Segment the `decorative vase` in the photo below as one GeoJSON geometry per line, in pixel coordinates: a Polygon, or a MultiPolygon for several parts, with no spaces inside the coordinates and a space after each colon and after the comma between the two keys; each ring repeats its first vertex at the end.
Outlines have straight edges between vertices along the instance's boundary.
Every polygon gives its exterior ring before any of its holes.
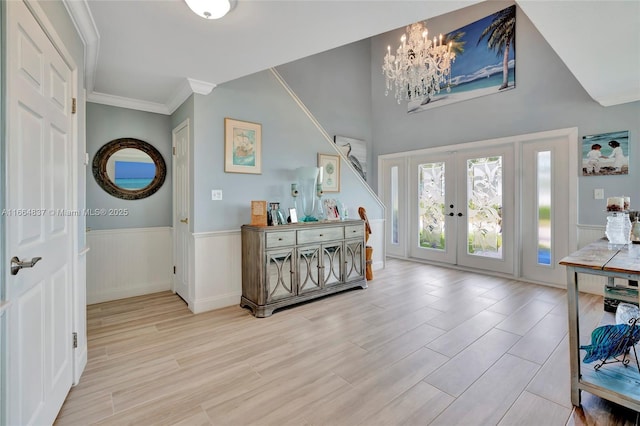
{"type": "Polygon", "coordinates": [[[296,174],[298,179],[298,187],[300,202],[302,213],[301,222],[314,222],[319,220],[314,216],[316,207],[316,188],[319,168],[315,167],[301,167],[296,170],[296,174]]]}

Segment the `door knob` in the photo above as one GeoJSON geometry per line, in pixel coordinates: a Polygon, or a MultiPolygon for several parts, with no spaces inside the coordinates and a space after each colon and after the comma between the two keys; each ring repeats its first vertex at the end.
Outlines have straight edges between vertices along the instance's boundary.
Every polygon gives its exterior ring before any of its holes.
{"type": "Polygon", "coordinates": [[[454,214],[455,213],[451,212],[450,211],[449,216],[454,216],[454,214]]]}
{"type": "Polygon", "coordinates": [[[38,262],[43,258],[39,257],[35,257],[30,260],[32,261],[20,261],[18,257],[14,256],[11,260],[11,275],[17,275],[20,270],[24,268],[32,268],[38,262]]]}
{"type": "Polygon", "coordinates": [[[188,218],[184,218],[186,219],[181,219],[180,222],[183,223],[188,224],[188,218]]]}
{"type": "Polygon", "coordinates": [[[463,212],[462,214],[461,212],[457,214],[458,217],[462,217],[463,216],[463,212]]]}

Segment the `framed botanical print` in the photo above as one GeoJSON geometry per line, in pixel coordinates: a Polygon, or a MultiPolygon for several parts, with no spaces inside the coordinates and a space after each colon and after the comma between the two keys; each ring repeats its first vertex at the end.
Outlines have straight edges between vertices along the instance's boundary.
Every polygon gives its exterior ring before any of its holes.
{"type": "Polygon", "coordinates": [[[318,166],[323,168],[322,188],[324,192],[340,192],[340,155],[320,154],[319,152],[318,157],[318,166]]]}

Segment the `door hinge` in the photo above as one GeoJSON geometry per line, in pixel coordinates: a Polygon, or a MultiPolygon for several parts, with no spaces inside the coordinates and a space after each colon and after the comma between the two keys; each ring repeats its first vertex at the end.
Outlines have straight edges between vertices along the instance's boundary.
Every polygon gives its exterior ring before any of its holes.
{"type": "Polygon", "coordinates": [[[174,145],[172,148],[173,155],[175,156],[176,154],[176,148],[174,145]]]}
{"type": "Polygon", "coordinates": [[[78,337],[77,332],[73,332],[72,335],[73,343],[73,347],[74,349],[78,347],[78,337]]]}
{"type": "Polygon", "coordinates": [[[77,110],[77,100],[74,96],[74,98],[72,98],[71,111],[72,114],[76,114],[77,110]]]}
{"type": "Polygon", "coordinates": [[[173,266],[173,274],[176,274],[176,266],[173,266]]]}

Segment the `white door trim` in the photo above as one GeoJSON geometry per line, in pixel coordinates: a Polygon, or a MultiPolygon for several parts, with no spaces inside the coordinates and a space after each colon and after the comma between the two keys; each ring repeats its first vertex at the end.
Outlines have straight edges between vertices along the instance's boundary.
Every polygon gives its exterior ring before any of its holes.
{"type": "MultiPolygon", "coordinates": [[[[379,155],[378,159],[379,171],[385,160],[413,158],[419,156],[438,154],[461,150],[472,149],[508,144],[512,144],[515,150],[516,160],[519,163],[521,156],[521,146],[523,142],[536,141],[547,139],[560,139],[569,144],[569,160],[568,166],[570,179],[568,187],[569,199],[577,201],[578,187],[578,127],[571,127],[525,134],[450,145],[379,155]]],[[[577,249],[577,230],[578,218],[576,201],[569,204],[569,221],[568,238],[569,250],[577,249]]],[[[520,251],[519,231],[520,227],[519,217],[522,206],[520,201],[516,200],[515,210],[516,216],[515,222],[517,233],[515,243],[517,244],[516,253],[520,251]]],[[[514,264],[514,274],[515,278],[520,278],[519,254],[514,264]]],[[[378,172],[378,187],[383,189],[382,173],[378,172]]],[[[518,164],[516,174],[520,174],[520,165],[518,164]]]]}
{"type": "Polygon", "coordinates": [[[172,289],[174,293],[178,293],[187,303],[192,308],[194,296],[192,262],[192,258],[190,254],[192,221],[190,190],[191,175],[190,171],[191,165],[191,134],[190,119],[187,118],[175,127],[172,131],[172,174],[173,178],[172,193],[172,215],[173,219],[172,246],[172,257],[174,268],[181,267],[185,271],[178,271],[185,281],[186,288],[178,288],[177,281],[176,270],[172,275],[172,289]],[[178,261],[179,238],[178,232],[184,232],[184,226],[180,221],[179,213],[177,210],[177,203],[178,187],[180,180],[178,174],[176,157],[178,148],[176,141],[177,134],[186,128],[187,132],[186,175],[187,183],[186,194],[182,194],[186,199],[188,224],[186,231],[188,238],[182,237],[182,243],[187,247],[182,247],[185,252],[182,263],[178,261]]]}

